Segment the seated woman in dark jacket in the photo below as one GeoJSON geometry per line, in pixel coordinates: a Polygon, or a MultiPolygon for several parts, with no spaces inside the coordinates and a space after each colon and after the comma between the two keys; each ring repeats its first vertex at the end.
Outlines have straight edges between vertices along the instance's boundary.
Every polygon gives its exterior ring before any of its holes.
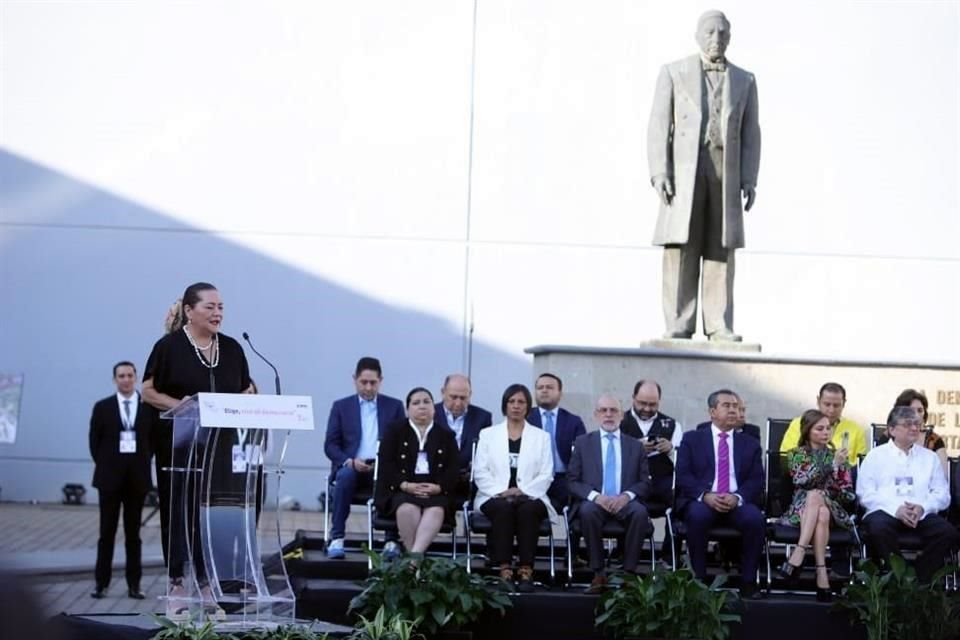
{"type": "Polygon", "coordinates": [[[406,549],[409,553],[423,553],[430,545],[454,507],[452,503],[458,477],[458,450],[455,433],[451,429],[433,424],[434,402],[429,390],[417,386],[406,397],[408,419],[391,424],[380,445],[378,478],[376,490],[378,511],[385,516],[395,515],[400,535],[406,549]]]}

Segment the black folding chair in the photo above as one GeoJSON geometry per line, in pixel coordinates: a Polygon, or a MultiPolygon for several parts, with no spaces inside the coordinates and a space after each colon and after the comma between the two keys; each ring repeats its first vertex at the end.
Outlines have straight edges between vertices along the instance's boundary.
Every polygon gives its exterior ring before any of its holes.
{"type": "MultiPolygon", "coordinates": [[[[468,573],[472,571],[473,554],[472,543],[473,534],[486,536],[492,529],[492,524],[489,519],[481,510],[473,508],[473,502],[477,491],[474,479],[475,471],[475,459],[477,447],[476,441],[473,446],[471,457],[470,486],[470,497],[462,506],[465,531],[467,566],[468,573]]],[[[548,538],[549,544],[549,562],[551,582],[556,580],[556,555],[552,524],[548,515],[541,523],[538,536],[548,538]]],[[[569,541],[569,532],[565,531],[565,536],[569,541]]]]}
{"type": "MultiPolygon", "coordinates": [[[[793,488],[792,479],[785,463],[786,455],[774,450],[768,450],[767,457],[765,513],[767,517],[767,536],[766,551],[767,589],[768,593],[772,591],[772,571],[771,548],[775,545],[783,546],[785,555],[789,555],[792,546],[798,543],[800,531],[799,527],[781,524],[779,520],[793,500],[793,488]]],[[[831,528],[828,540],[828,549],[837,549],[841,547],[861,549],[862,544],[855,518],[850,530],[837,527],[831,528]]],[[[847,552],[848,574],[852,575],[853,565],[852,554],[847,552]]],[[[853,470],[854,487],[856,480],[856,466],[853,470]]]]}
{"type": "MultiPolygon", "coordinates": [[[[369,498],[366,503],[367,513],[367,539],[368,547],[372,552],[374,549],[374,531],[387,531],[396,530],[397,526],[395,518],[382,515],[376,508],[377,493],[377,483],[379,476],[379,442],[378,445],[378,453],[374,463],[373,482],[373,489],[369,498]]],[[[451,536],[451,559],[455,560],[457,556],[457,539],[455,521],[446,518],[438,533],[451,536]]],[[[372,558],[368,558],[368,569],[372,569],[372,558]]]]}

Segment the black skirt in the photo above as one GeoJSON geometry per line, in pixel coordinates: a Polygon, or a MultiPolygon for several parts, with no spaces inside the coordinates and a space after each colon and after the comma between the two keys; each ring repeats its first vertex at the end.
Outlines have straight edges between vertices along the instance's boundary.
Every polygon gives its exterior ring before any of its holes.
{"type": "MultiPolygon", "coordinates": [[[[403,491],[399,491],[389,498],[388,506],[388,511],[385,515],[389,517],[394,516],[400,505],[407,503],[415,505],[422,508],[435,507],[443,507],[445,511],[445,517],[450,516],[451,506],[449,497],[442,494],[432,496],[418,497],[403,491]]],[[[415,475],[412,480],[407,481],[417,483],[430,482],[435,483],[435,480],[429,475],[415,475]]]]}

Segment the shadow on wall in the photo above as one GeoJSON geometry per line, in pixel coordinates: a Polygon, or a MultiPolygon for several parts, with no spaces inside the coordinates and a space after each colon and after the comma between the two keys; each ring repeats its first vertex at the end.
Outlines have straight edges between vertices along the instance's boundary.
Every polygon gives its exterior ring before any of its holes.
{"type": "MultiPolygon", "coordinates": [[[[141,369],[152,346],[160,336],[166,310],[188,283],[202,279],[216,284],[225,298],[225,333],[238,338],[247,330],[257,345],[280,369],[284,393],[313,395],[317,432],[295,435],[288,451],[289,470],[283,491],[313,508],[328,462],[323,453],[323,438],[330,402],[353,391],[350,376],[358,356],[375,354],[384,364],[384,393],[402,398],[412,386],[423,385],[438,393],[445,374],[462,368],[462,329],[442,317],[392,306],[112,194],[0,149],[0,299],[4,304],[0,332],[0,371],[26,374],[17,443],[0,446],[0,482],[4,499],[57,501],[64,482],[89,484],[93,473],[87,446],[88,421],[93,402],[112,393],[111,368],[116,361],[130,359],[141,369]]],[[[508,383],[530,379],[530,359],[479,343],[473,349],[474,402],[498,412],[500,392],[508,383]]],[[[384,269],[399,270],[419,301],[430,295],[462,296],[462,291],[438,292],[431,289],[437,263],[412,256],[402,264],[385,264],[384,269]]],[[[273,373],[248,350],[252,374],[264,393],[272,390],[273,373]]],[[[358,260],[377,260],[376,246],[359,237],[355,242],[358,260]]],[[[349,265],[331,265],[329,271],[349,269],[349,265]]]]}

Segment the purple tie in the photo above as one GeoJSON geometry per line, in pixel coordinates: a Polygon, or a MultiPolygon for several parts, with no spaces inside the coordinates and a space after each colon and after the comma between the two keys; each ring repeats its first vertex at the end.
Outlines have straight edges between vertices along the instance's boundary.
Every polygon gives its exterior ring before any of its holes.
{"type": "Polygon", "coordinates": [[[719,433],[719,439],[717,461],[717,493],[729,493],[730,487],[729,479],[730,471],[730,457],[729,446],[727,440],[729,433],[719,433]]]}

